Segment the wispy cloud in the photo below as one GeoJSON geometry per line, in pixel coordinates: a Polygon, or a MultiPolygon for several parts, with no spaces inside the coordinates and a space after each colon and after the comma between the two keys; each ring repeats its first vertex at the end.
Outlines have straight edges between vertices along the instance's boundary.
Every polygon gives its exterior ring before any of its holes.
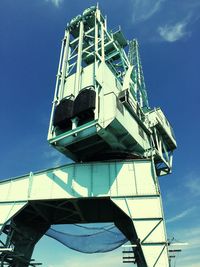
{"type": "Polygon", "coordinates": [[[60,5],[63,1],[64,0],[46,0],[46,2],[49,2],[53,4],[54,6],[59,7],[60,5]]]}
{"type": "Polygon", "coordinates": [[[185,186],[187,187],[188,190],[189,188],[190,193],[194,196],[200,196],[200,176],[194,174],[190,174],[185,186]]]}
{"type": "Polygon", "coordinates": [[[163,2],[165,2],[165,0],[131,0],[133,8],[133,12],[132,17],[133,22],[138,22],[147,20],[153,16],[153,15],[159,11],[161,7],[163,2]]]}
{"type": "Polygon", "coordinates": [[[177,255],[177,259],[176,260],[177,266],[186,267],[199,267],[200,257],[199,251],[200,247],[200,237],[199,239],[200,233],[200,227],[190,227],[192,228],[187,228],[179,230],[177,230],[176,235],[176,239],[180,240],[182,242],[187,242],[188,244],[188,246],[184,246],[176,247],[178,249],[179,247],[182,251],[180,255],[181,256],[177,255]]]}
{"type": "Polygon", "coordinates": [[[178,258],[177,262],[177,266],[186,267],[199,267],[200,255],[198,254],[195,255],[190,252],[192,251],[189,251],[189,253],[187,253],[185,257],[184,252],[183,253],[180,258],[180,259],[178,258]],[[188,254],[190,255],[187,255],[188,254]]]}
{"type": "MultiPolygon", "coordinates": [[[[178,237],[179,235],[179,239],[181,236],[181,240],[188,243],[187,250],[188,248],[188,251],[199,249],[198,250],[200,249],[200,237],[199,239],[200,233],[200,227],[192,227],[190,228],[185,228],[184,230],[178,231],[177,232],[178,237]]],[[[198,254],[199,258],[200,258],[199,252],[198,254]]]]}
{"type": "Polygon", "coordinates": [[[78,267],[84,264],[83,263],[83,262],[87,262],[87,267],[91,267],[96,266],[94,267],[111,266],[119,266],[119,262],[121,262],[121,252],[120,250],[116,250],[116,252],[112,253],[114,252],[103,254],[97,254],[91,255],[93,254],[88,255],[84,254],[81,254],[81,256],[67,258],[66,262],[64,262],[61,264],[52,265],[48,265],[48,267],[63,267],[68,265],[70,260],[70,267],[78,267]]]}
{"type": "Polygon", "coordinates": [[[67,158],[62,154],[56,150],[50,147],[48,148],[50,149],[46,149],[46,150],[43,155],[44,155],[44,157],[47,162],[47,167],[57,167],[65,163],[68,163],[72,161],[67,158]]]}
{"type": "Polygon", "coordinates": [[[171,218],[166,220],[167,224],[168,223],[174,222],[187,216],[195,209],[195,207],[191,207],[193,208],[190,208],[178,214],[171,218]]]}
{"type": "Polygon", "coordinates": [[[155,0],[130,0],[132,7],[132,11],[131,15],[132,17],[132,21],[134,24],[143,23],[140,28],[139,35],[146,40],[157,41],[175,42],[190,37],[192,33],[197,28],[193,26],[200,18],[199,12],[200,10],[200,4],[199,0],[182,0],[180,5],[179,1],[155,0]]]}
{"type": "Polygon", "coordinates": [[[159,35],[166,41],[170,42],[174,42],[178,40],[183,38],[184,37],[189,35],[189,31],[188,33],[186,29],[188,22],[189,21],[182,21],[173,25],[169,25],[167,24],[163,26],[159,27],[158,28],[159,35]]]}
{"type": "MultiPolygon", "coordinates": [[[[182,267],[188,267],[189,266],[189,267],[199,267],[199,262],[197,263],[192,264],[190,263],[190,265],[188,265],[188,262],[185,263],[183,262],[183,265],[181,264],[182,267]]],[[[191,256],[191,260],[193,260],[193,256],[191,256]]],[[[198,259],[199,259],[199,256],[198,259]]],[[[190,261],[190,262],[192,262],[190,261]]]]}

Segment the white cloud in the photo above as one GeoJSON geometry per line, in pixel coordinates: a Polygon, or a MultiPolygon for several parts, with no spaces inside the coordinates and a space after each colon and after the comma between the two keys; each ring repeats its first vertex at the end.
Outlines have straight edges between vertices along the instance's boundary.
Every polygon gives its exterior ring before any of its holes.
{"type": "Polygon", "coordinates": [[[170,223],[176,221],[185,217],[189,215],[195,208],[193,207],[194,208],[190,208],[182,212],[171,218],[166,220],[166,223],[170,223]]]}
{"type": "Polygon", "coordinates": [[[187,22],[185,21],[181,22],[179,22],[174,25],[169,25],[167,24],[163,26],[158,28],[158,31],[161,37],[166,41],[170,42],[174,42],[188,35],[188,32],[186,30],[187,22]]]}
{"type": "Polygon", "coordinates": [[[186,267],[199,267],[200,256],[197,254],[191,254],[191,250],[189,253],[190,255],[185,256],[184,253],[184,251],[179,257],[181,258],[177,258],[177,266],[186,267]]]}
{"type": "Polygon", "coordinates": [[[51,3],[57,7],[61,6],[59,5],[64,1],[62,0],[46,0],[46,1],[51,3]]]}
{"type": "MultiPolygon", "coordinates": [[[[179,230],[176,231],[176,239],[180,240],[180,243],[183,242],[184,242],[188,243],[188,247],[187,245],[184,249],[188,251],[194,250],[198,249],[199,251],[200,245],[200,237],[199,239],[200,233],[200,227],[190,227],[192,228],[187,228],[179,230]]],[[[177,241],[178,242],[179,244],[179,241],[177,241]]],[[[198,255],[200,256],[199,253],[198,255]]]]}
{"type": "Polygon", "coordinates": [[[55,149],[50,147],[48,147],[50,148],[46,150],[43,155],[44,155],[45,160],[47,163],[47,168],[52,167],[56,167],[61,165],[66,164],[71,162],[71,160],[70,160],[62,154],[55,149]]]}
{"type": "Polygon", "coordinates": [[[200,19],[199,10],[200,12],[200,4],[199,0],[182,0],[180,5],[179,1],[155,0],[130,0],[132,5],[132,22],[136,24],[141,22],[148,21],[148,26],[141,30],[141,34],[144,38],[149,39],[153,41],[158,41],[163,40],[169,42],[174,42],[187,37],[191,36],[192,31],[196,28],[192,26],[200,19]]]}
{"type": "MultiPolygon", "coordinates": [[[[182,249],[189,254],[185,253],[185,257],[188,256],[186,257],[190,256],[190,254],[189,252],[193,251],[193,255],[196,255],[195,252],[197,249],[199,252],[200,246],[200,237],[199,239],[200,233],[200,227],[198,226],[194,226],[196,227],[193,227],[177,228],[175,235],[175,242],[179,243],[183,242],[184,244],[185,242],[189,245],[185,246],[182,246],[182,249]]],[[[200,255],[198,252],[198,256],[200,257],[200,255]]]]}
{"type": "Polygon", "coordinates": [[[150,18],[156,13],[160,10],[162,3],[166,1],[164,0],[132,0],[133,12],[132,19],[133,17],[133,22],[145,21],[146,20],[150,18]]]}
{"type": "MultiPolygon", "coordinates": [[[[176,260],[177,266],[186,267],[199,267],[200,257],[199,251],[200,247],[200,237],[199,239],[200,233],[200,227],[190,227],[192,228],[187,228],[179,230],[177,230],[176,234],[176,238],[182,242],[187,242],[188,244],[188,246],[183,246],[177,247],[175,248],[180,249],[182,250],[180,254],[178,255],[176,260]]],[[[177,241],[178,243],[180,242],[178,241],[177,241]]]]}
{"type": "Polygon", "coordinates": [[[186,186],[189,190],[192,195],[195,196],[200,196],[200,177],[191,174],[189,179],[186,184],[186,186]]]}
{"type": "Polygon", "coordinates": [[[87,263],[87,267],[91,267],[96,266],[94,267],[111,266],[121,266],[123,265],[119,263],[122,261],[122,257],[121,252],[120,250],[116,250],[116,252],[114,252],[103,254],[99,254],[91,255],[93,254],[88,255],[84,254],[77,255],[77,257],[68,257],[67,260],[62,263],[57,264],[53,265],[55,264],[48,265],[48,267],[63,267],[68,265],[70,261],[70,267],[78,267],[84,265],[83,262],[85,262],[87,263]]]}

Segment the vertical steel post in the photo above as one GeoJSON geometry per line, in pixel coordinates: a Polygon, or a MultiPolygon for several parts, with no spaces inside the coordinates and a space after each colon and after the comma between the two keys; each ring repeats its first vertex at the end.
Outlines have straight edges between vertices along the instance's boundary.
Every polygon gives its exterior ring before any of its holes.
{"type": "Polygon", "coordinates": [[[137,99],[140,105],[141,108],[143,106],[143,102],[142,95],[140,90],[141,84],[141,75],[140,64],[138,50],[138,43],[139,42],[135,41],[136,56],[136,60],[137,76],[137,83],[138,81],[137,88],[137,95],[139,95],[139,99],[137,99]],[[139,89],[138,87],[139,84],[139,89]]]}
{"type": "Polygon", "coordinates": [[[76,72],[75,83],[75,84],[74,92],[75,98],[80,90],[81,82],[82,61],[82,51],[83,43],[84,29],[84,25],[82,20],[80,21],[79,30],[79,38],[78,49],[77,66],[76,72]]]}
{"type": "Polygon", "coordinates": [[[64,42],[64,52],[62,64],[61,76],[61,80],[59,94],[59,99],[62,99],[63,97],[64,91],[65,79],[67,75],[67,71],[68,59],[69,48],[69,44],[70,34],[68,29],[65,35],[64,42]]]}
{"type": "Polygon", "coordinates": [[[99,111],[100,107],[99,109],[99,99],[98,94],[99,96],[99,90],[101,90],[100,86],[98,84],[97,86],[96,79],[97,78],[96,75],[98,67],[98,61],[97,57],[98,49],[98,26],[97,13],[97,9],[95,12],[95,16],[94,33],[94,65],[93,63],[94,69],[93,78],[94,78],[93,82],[95,86],[96,91],[97,90],[96,94],[97,92],[96,101],[96,107],[97,107],[95,111],[95,118],[98,118],[100,112],[99,111]]]}
{"type": "Polygon", "coordinates": [[[52,111],[51,110],[50,121],[49,126],[48,137],[49,139],[49,136],[52,130],[52,122],[54,113],[55,105],[58,99],[58,90],[60,82],[61,69],[61,65],[63,54],[64,49],[65,35],[62,41],[62,43],[60,55],[58,68],[57,72],[56,81],[54,97],[52,111]]]}

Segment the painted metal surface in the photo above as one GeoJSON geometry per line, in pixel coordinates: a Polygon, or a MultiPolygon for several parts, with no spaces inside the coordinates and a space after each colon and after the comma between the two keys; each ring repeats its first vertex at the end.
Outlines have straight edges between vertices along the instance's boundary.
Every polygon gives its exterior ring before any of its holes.
{"type": "MultiPolygon", "coordinates": [[[[59,151],[77,162],[84,161],[92,161],[95,155],[99,157],[95,160],[106,158],[105,154],[118,153],[119,155],[124,153],[138,156],[148,158],[153,156],[155,163],[158,175],[163,175],[171,172],[172,164],[172,153],[176,146],[176,142],[174,137],[172,128],[169,123],[164,114],[159,108],[155,109],[151,109],[149,105],[139,52],[138,44],[137,40],[127,41],[120,29],[112,33],[107,27],[106,19],[101,13],[98,7],[92,7],[84,11],[82,15],[78,16],[69,23],[66,29],[62,45],[54,98],[51,115],[48,136],[48,142],[59,151]],[[68,114],[63,115],[63,121],[62,125],[55,123],[55,113],[64,101],[70,101],[70,106],[65,105],[69,110],[68,114]],[[78,99],[84,91],[88,93],[88,97],[95,92],[95,102],[91,107],[87,98],[78,104],[79,108],[83,104],[82,111],[79,115],[76,111],[78,99]],[[125,50],[126,46],[129,50],[127,54],[125,50]]],[[[62,113],[62,109],[58,112],[62,113]]]]}
{"type": "Polygon", "coordinates": [[[134,161],[102,162],[75,164],[66,165],[55,169],[50,169],[43,172],[36,173],[11,180],[0,182],[0,202],[11,202],[47,199],[56,199],[80,197],[93,197],[108,196],[113,197],[141,195],[154,195],[159,194],[158,188],[156,184],[157,179],[154,173],[151,160],[136,160],[134,161]]]}
{"type": "Polygon", "coordinates": [[[18,202],[14,201],[9,202],[11,201],[6,202],[4,198],[4,201],[0,202],[0,234],[2,228],[6,223],[10,221],[10,219],[14,216],[21,210],[26,206],[27,202],[28,201],[22,201],[18,202]]]}
{"type": "MultiPolygon", "coordinates": [[[[0,182],[0,196],[1,224],[6,223],[11,217],[17,214],[20,208],[25,207],[26,203],[33,207],[39,211],[39,205],[52,205],[57,201],[69,201],[77,204],[78,208],[79,222],[89,222],[90,220],[115,221],[116,224],[135,246],[134,249],[136,255],[138,254],[142,259],[138,258],[139,266],[150,266],[168,267],[167,243],[160,194],[154,167],[152,160],[132,160],[130,161],[101,162],[78,164],[72,164],[63,166],[55,169],[51,169],[10,180],[0,182]],[[105,211],[95,219],[96,207],[90,204],[90,211],[85,212],[82,203],[84,201],[84,207],[88,205],[87,199],[98,201],[103,208],[106,200],[110,202],[105,211]],[[114,212],[116,206],[118,212],[114,212]],[[131,228],[127,231],[127,225],[131,228]],[[123,214],[123,219],[119,219],[123,214]]],[[[70,219],[75,212],[71,210],[69,217],[65,215],[60,222],[63,223],[71,223],[70,219]]],[[[50,217],[45,212],[40,210],[39,214],[48,221],[50,217]]],[[[24,217],[28,207],[15,218],[24,217]]],[[[56,206],[57,205],[62,202],[56,202],[56,206]]],[[[49,225],[53,222],[49,220],[49,225]]],[[[56,210],[60,208],[55,206],[56,210]]],[[[53,210],[51,208],[51,215],[53,210]]]]}

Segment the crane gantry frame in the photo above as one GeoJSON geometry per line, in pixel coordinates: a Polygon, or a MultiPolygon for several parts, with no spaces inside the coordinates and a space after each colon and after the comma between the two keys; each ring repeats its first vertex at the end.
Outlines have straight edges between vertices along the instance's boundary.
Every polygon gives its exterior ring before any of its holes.
{"type": "Polygon", "coordinates": [[[98,6],[86,9],[83,14],[76,17],[67,25],[63,39],[58,69],[55,92],[48,133],[48,141],[53,147],[73,160],[75,163],[51,169],[0,182],[0,231],[7,236],[6,242],[1,241],[2,246],[0,253],[1,266],[8,266],[25,267],[38,265],[30,261],[35,245],[52,224],[86,223],[93,222],[114,222],[131,243],[134,261],[138,267],[169,267],[168,245],[159,186],[158,177],[171,173],[173,152],[176,147],[176,142],[171,125],[160,108],[150,108],[148,101],[137,40],[127,41],[120,28],[114,32],[108,30],[106,18],[102,14],[98,6]]]}

